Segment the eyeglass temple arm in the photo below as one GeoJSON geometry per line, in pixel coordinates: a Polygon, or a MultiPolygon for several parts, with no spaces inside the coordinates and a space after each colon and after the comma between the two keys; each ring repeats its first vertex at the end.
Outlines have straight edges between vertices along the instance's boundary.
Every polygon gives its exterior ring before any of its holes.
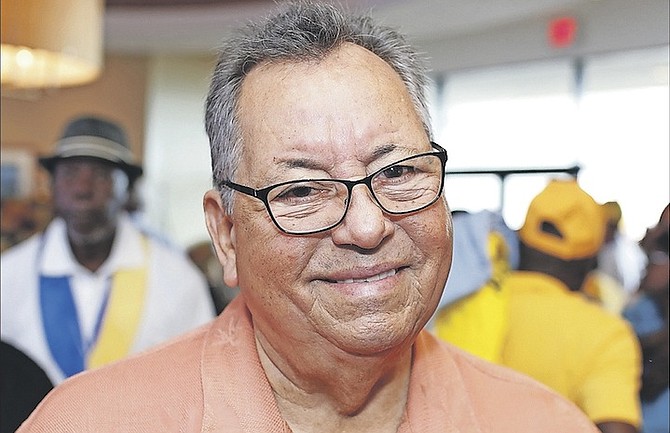
{"type": "Polygon", "coordinates": [[[245,194],[253,197],[260,198],[259,193],[261,191],[246,186],[235,183],[230,181],[225,180],[220,183],[226,186],[230,187],[232,189],[245,194]]]}

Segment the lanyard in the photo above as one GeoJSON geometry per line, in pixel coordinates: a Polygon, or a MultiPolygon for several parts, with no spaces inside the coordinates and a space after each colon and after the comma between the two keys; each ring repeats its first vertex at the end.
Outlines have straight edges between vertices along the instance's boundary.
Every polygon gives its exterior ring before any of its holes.
{"type": "Polygon", "coordinates": [[[99,336],[105,314],[107,308],[111,290],[112,284],[112,278],[108,277],[105,283],[104,294],[103,301],[98,311],[94,329],[92,336],[87,340],[82,336],[83,352],[87,357],[95,344],[99,336]]]}

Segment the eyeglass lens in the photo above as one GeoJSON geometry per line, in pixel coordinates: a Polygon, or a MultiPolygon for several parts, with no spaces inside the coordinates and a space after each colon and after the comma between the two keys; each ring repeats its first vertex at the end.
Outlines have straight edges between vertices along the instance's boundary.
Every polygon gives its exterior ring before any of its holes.
{"type": "Polygon", "coordinates": [[[371,189],[374,199],[386,212],[394,214],[413,212],[427,206],[436,200],[440,193],[443,179],[441,158],[434,154],[428,154],[409,158],[379,170],[369,178],[348,184],[338,180],[313,180],[297,181],[279,185],[268,192],[267,200],[271,214],[279,227],[286,232],[297,234],[329,229],[339,223],[346,213],[351,190],[356,183],[365,183],[371,189]]]}

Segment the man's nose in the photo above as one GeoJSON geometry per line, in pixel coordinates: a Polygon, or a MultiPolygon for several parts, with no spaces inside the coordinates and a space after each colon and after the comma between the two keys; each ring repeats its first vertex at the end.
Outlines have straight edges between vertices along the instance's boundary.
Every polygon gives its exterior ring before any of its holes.
{"type": "Polygon", "coordinates": [[[79,195],[87,195],[92,194],[96,187],[96,173],[94,169],[90,167],[80,167],[68,174],[68,188],[79,195]]]}
{"type": "Polygon", "coordinates": [[[354,245],[364,249],[372,249],[378,246],[393,230],[393,224],[381,208],[366,185],[355,185],[351,192],[350,201],[347,212],[341,224],[334,229],[331,235],[335,243],[344,245],[347,244],[354,245]]]}

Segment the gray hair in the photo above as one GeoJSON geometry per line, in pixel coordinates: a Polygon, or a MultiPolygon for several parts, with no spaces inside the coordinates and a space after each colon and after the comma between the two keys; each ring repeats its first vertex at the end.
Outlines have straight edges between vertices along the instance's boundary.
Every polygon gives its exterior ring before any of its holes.
{"type": "Polygon", "coordinates": [[[223,187],[223,181],[232,180],[241,157],[242,141],[237,109],[243,79],[255,66],[266,63],[311,61],[322,59],[345,43],[352,43],[367,49],[389,64],[400,76],[407,89],[428,136],[432,138],[429,114],[425,91],[428,80],[426,66],[422,58],[406,41],[403,35],[393,29],[376,24],[368,15],[349,15],[331,4],[308,1],[289,2],[276,14],[259,23],[251,23],[223,45],[212,78],[206,102],[205,125],[210,142],[213,183],[219,190],[227,213],[232,213],[232,190],[223,187]]]}

